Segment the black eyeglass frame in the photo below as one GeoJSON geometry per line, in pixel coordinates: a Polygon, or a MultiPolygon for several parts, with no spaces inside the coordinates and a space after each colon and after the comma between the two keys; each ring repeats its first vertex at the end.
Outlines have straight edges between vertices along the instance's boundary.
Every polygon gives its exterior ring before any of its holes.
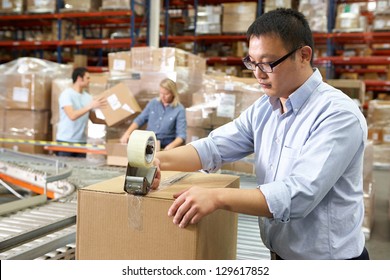
{"type": "Polygon", "coordinates": [[[294,53],[301,48],[302,48],[302,46],[293,50],[275,61],[271,62],[262,62],[256,63],[250,60],[248,55],[244,58],[242,60],[247,69],[250,70],[255,71],[257,66],[262,72],[267,73],[273,73],[273,71],[274,67],[275,67],[281,63],[294,53]],[[265,71],[265,68],[264,70],[263,65],[269,65],[269,66],[271,70],[269,71],[265,71]]]}

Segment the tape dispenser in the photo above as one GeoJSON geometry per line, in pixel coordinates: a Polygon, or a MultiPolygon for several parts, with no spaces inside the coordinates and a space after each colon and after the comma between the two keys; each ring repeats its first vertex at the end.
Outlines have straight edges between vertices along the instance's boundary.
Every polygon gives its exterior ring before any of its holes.
{"type": "Polygon", "coordinates": [[[130,136],[127,147],[127,152],[128,162],[125,179],[124,189],[127,193],[135,195],[146,195],[150,189],[157,172],[157,167],[153,166],[153,162],[156,150],[156,137],[153,131],[134,130],[130,136]]]}

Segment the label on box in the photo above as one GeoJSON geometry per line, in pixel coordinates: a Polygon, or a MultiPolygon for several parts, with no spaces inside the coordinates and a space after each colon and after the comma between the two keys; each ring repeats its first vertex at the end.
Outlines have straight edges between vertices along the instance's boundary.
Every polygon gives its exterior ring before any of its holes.
{"type": "Polygon", "coordinates": [[[94,110],[95,114],[97,118],[102,119],[104,120],[105,118],[104,113],[103,115],[102,111],[98,108],[94,110]]]}
{"type": "Polygon", "coordinates": [[[384,134],[383,137],[383,142],[385,142],[390,143],[390,134],[384,134]]]}
{"type": "Polygon", "coordinates": [[[350,28],[351,26],[351,20],[349,19],[341,19],[340,24],[341,28],[350,28]]]}
{"type": "Polygon", "coordinates": [[[107,97],[107,101],[113,111],[115,111],[119,109],[120,107],[121,109],[121,104],[119,99],[118,98],[116,94],[113,94],[107,97]]]}
{"type": "Polygon", "coordinates": [[[29,98],[29,89],[25,88],[18,87],[14,87],[13,89],[13,93],[12,95],[13,101],[20,102],[28,102],[29,98]]]}
{"type": "Polygon", "coordinates": [[[232,94],[221,94],[221,98],[219,106],[217,108],[217,116],[220,117],[227,117],[232,119],[234,118],[235,106],[235,98],[236,96],[232,94]]]}
{"type": "Polygon", "coordinates": [[[122,109],[131,113],[132,114],[136,113],[135,112],[128,104],[124,104],[122,107],[122,109]]]}
{"type": "Polygon", "coordinates": [[[34,5],[39,7],[42,6],[46,6],[48,5],[48,1],[46,0],[34,0],[34,5]]]}
{"type": "Polygon", "coordinates": [[[234,83],[232,82],[226,82],[224,85],[224,89],[229,91],[233,91],[234,89],[234,83]]]}
{"type": "Polygon", "coordinates": [[[114,59],[113,64],[113,69],[119,71],[125,71],[126,67],[126,61],[122,59],[114,59]]]}

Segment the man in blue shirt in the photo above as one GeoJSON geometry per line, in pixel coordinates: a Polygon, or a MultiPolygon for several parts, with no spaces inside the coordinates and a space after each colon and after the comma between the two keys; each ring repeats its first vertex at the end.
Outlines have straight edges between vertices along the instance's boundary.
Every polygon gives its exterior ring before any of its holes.
{"type": "Polygon", "coordinates": [[[175,82],[168,78],[160,81],[160,93],[159,98],[155,98],[150,101],[140,115],[135,119],[121,138],[119,142],[126,144],[132,132],[147,123],[147,130],[152,131],[156,134],[156,137],[160,142],[161,149],[168,150],[179,146],[185,143],[187,123],[186,122],[185,107],[179,102],[179,96],[175,82]]]}
{"type": "Polygon", "coordinates": [[[155,163],[163,170],[195,171],[201,169],[211,172],[218,170],[224,163],[232,162],[254,153],[257,184],[253,189],[203,189],[195,186],[182,193],[175,195],[175,200],[167,213],[180,228],[196,223],[205,216],[218,209],[223,209],[258,216],[262,240],[277,259],[369,259],[365,245],[365,237],[361,229],[364,213],[362,178],[363,158],[367,133],[366,121],[355,102],[342,92],[325,83],[318,69],[313,68],[313,37],[309,26],[302,13],[289,9],[277,9],[261,15],[246,31],[249,42],[248,56],[242,60],[246,67],[252,71],[266,94],[260,98],[236,119],[229,123],[212,131],[208,137],[170,151],[157,153],[155,163]]]}
{"type": "MultiPolygon", "coordinates": [[[[97,118],[94,109],[107,105],[106,97],[102,97],[94,99],[89,93],[85,91],[88,87],[90,80],[90,74],[84,66],[73,69],[72,78],[73,83],[71,87],[64,90],[59,97],[59,113],[60,117],[56,135],[56,140],[59,142],[66,142],[83,144],[87,143],[87,126],[89,118],[93,123],[102,124],[106,124],[105,120],[97,118]]],[[[61,151],[56,154],[60,156],[81,157],[85,157],[86,155],[82,153],[66,152],[61,151]]]]}

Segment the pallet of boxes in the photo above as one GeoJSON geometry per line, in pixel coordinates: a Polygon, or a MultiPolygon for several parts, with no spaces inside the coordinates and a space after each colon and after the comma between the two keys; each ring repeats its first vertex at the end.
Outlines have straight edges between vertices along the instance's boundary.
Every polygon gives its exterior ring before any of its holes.
{"type": "Polygon", "coordinates": [[[52,80],[65,76],[71,77],[72,67],[68,65],[64,65],[40,59],[25,57],[0,65],[0,88],[5,89],[0,92],[0,113],[2,121],[0,121],[2,138],[10,139],[7,143],[2,143],[2,147],[22,152],[40,154],[45,152],[43,146],[39,146],[31,144],[19,143],[18,141],[25,141],[52,140],[50,122],[50,116],[52,80]]]}
{"type": "MultiPolygon", "coordinates": [[[[231,76],[223,76],[205,75],[202,87],[199,91],[195,92],[192,96],[192,106],[186,108],[187,130],[187,143],[188,143],[207,136],[212,130],[221,126],[231,121],[238,116],[264,94],[257,81],[253,78],[243,78],[231,76]]],[[[248,156],[242,160],[227,164],[222,167],[223,170],[238,173],[254,174],[254,164],[252,156],[248,156]]]]}
{"type": "MultiPolygon", "coordinates": [[[[371,100],[369,103],[367,115],[368,129],[368,138],[372,141],[374,145],[373,150],[373,161],[375,167],[381,169],[390,170],[390,100],[380,100],[371,100]]],[[[390,196],[389,199],[389,219],[390,221],[390,196]]]]}
{"type": "MultiPolygon", "coordinates": [[[[166,78],[170,78],[176,82],[179,94],[179,98],[184,107],[191,107],[192,99],[192,94],[201,88],[203,79],[206,69],[206,60],[201,57],[180,49],[168,47],[157,48],[153,47],[134,47],[130,51],[114,52],[108,54],[109,68],[110,72],[107,82],[107,87],[112,87],[122,83],[132,94],[142,110],[151,99],[159,97],[159,87],[161,81],[166,78]]],[[[106,135],[107,145],[107,164],[112,165],[127,166],[126,149],[126,145],[120,144],[119,139],[130,125],[134,119],[135,115],[131,118],[127,118],[108,126],[106,135]]]]}

